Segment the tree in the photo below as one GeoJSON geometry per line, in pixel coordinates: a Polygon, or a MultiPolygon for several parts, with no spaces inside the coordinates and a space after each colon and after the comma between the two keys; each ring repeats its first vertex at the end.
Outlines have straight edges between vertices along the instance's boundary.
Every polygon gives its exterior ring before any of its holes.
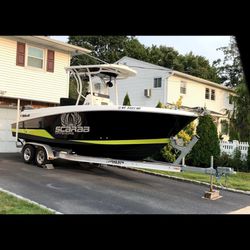
{"type": "MultiPolygon", "coordinates": [[[[191,52],[185,55],[180,55],[178,51],[171,47],[164,46],[162,45],[158,47],[154,45],[147,47],[143,45],[133,36],[69,36],[69,40],[68,43],[86,48],[92,50],[91,55],[96,57],[106,62],[111,63],[115,62],[124,56],[127,56],[161,66],[199,77],[216,82],[218,82],[218,78],[216,68],[210,65],[208,60],[201,56],[196,56],[191,52]]],[[[72,65],[87,64],[96,64],[96,59],[93,59],[85,55],[78,55],[73,57],[71,63],[72,65]]]]}
{"type": "MultiPolygon", "coordinates": [[[[113,63],[120,59],[121,57],[125,56],[129,56],[135,58],[139,60],[147,60],[148,55],[146,47],[139,42],[135,37],[131,36],[69,36],[69,40],[68,43],[86,48],[92,50],[91,55],[96,57],[104,61],[109,63],[113,63]]],[[[85,64],[91,64],[96,63],[96,60],[83,55],[79,55],[72,58],[72,65],[85,64]]]]}
{"type": "Polygon", "coordinates": [[[179,60],[181,65],[183,65],[183,69],[179,71],[198,77],[208,80],[218,83],[220,83],[220,80],[217,74],[217,70],[215,66],[209,64],[209,61],[204,57],[195,55],[191,52],[183,56],[183,55],[178,56],[181,58],[179,60]]]}
{"type": "Polygon", "coordinates": [[[230,139],[235,139],[241,141],[248,141],[250,144],[250,96],[248,92],[247,87],[245,84],[241,83],[236,88],[236,94],[237,94],[234,98],[234,105],[235,103],[234,111],[231,118],[231,126],[232,131],[230,134],[230,139]]]}
{"type": "Polygon", "coordinates": [[[235,139],[241,141],[246,141],[250,142],[250,96],[247,87],[245,83],[245,79],[241,62],[240,54],[237,45],[235,38],[231,37],[230,43],[228,47],[222,47],[218,49],[223,51],[225,58],[222,65],[220,59],[213,63],[217,66],[218,73],[223,83],[230,87],[234,87],[237,95],[233,97],[234,106],[234,110],[230,117],[230,140],[235,139]]]}
{"type": "Polygon", "coordinates": [[[126,106],[131,106],[130,99],[128,95],[128,94],[127,92],[124,98],[123,105],[126,106]]]}
{"type": "Polygon", "coordinates": [[[124,50],[122,54],[122,56],[127,56],[140,60],[144,61],[148,61],[148,48],[147,48],[138,41],[139,40],[133,37],[129,37],[124,44],[124,50]]]}
{"type": "MultiPolygon", "coordinates": [[[[89,49],[92,51],[91,55],[109,63],[113,63],[121,58],[124,54],[124,50],[125,44],[128,40],[129,38],[126,36],[69,36],[69,40],[68,43],[89,49]]],[[[74,65],[83,64],[96,64],[96,60],[90,58],[90,57],[83,55],[77,55],[79,56],[74,56],[71,63],[74,65]]]]}
{"type": "Polygon", "coordinates": [[[244,77],[243,69],[242,67],[240,55],[235,38],[231,37],[229,46],[225,47],[221,47],[216,50],[221,50],[224,54],[224,58],[223,62],[219,59],[213,62],[213,66],[217,68],[217,72],[220,78],[221,82],[230,87],[235,87],[242,83],[243,82],[245,82],[244,77]]]}
{"type": "Polygon", "coordinates": [[[210,115],[204,115],[199,118],[199,123],[197,127],[197,135],[200,137],[198,142],[195,145],[187,157],[187,162],[192,165],[194,166],[201,167],[209,167],[210,165],[210,159],[213,155],[215,160],[219,157],[220,153],[219,141],[217,133],[217,129],[210,115]]]}

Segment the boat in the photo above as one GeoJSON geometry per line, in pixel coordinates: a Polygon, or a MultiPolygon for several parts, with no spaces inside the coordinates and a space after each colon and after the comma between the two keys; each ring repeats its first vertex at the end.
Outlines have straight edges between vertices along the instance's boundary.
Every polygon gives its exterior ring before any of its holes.
{"type": "Polygon", "coordinates": [[[46,144],[54,148],[69,149],[74,153],[80,155],[132,160],[142,160],[161,150],[169,140],[169,138],[175,135],[198,116],[196,113],[179,110],[147,107],[118,105],[118,85],[117,80],[135,76],[137,72],[125,65],[111,64],[97,64],[95,65],[82,65],[67,67],[66,70],[74,80],[77,86],[78,97],[74,104],[61,106],[36,109],[24,109],[20,114],[19,121],[12,124],[12,134],[17,137],[21,142],[33,142],[46,144]],[[109,88],[114,88],[116,93],[115,104],[110,99],[109,92],[109,88]]]}

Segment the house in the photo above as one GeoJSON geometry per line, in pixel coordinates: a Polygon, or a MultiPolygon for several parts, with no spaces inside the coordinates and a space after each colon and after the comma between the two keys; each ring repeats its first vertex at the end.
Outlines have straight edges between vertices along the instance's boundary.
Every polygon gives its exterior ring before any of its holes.
{"type": "Polygon", "coordinates": [[[91,52],[83,48],[58,41],[45,36],[1,36],[0,39],[0,152],[13,152],[18,151],[15,146],[15,140],[12,136],[10,128],[10,124],[16,120],[18,99],[21,107],[25,105],[31,105],[35,108],[54,106],[60,104],[60,97],[68,97],[69,93],[69,75],[64,68],[70,66],[70,60],[73,55],[91,52]]]}
{"type": "MultiPolygon", "coordinates": [[[[136,77],[126,79],[118,81],[118,103],[122,104],[125,95],[128,93],[131,103],[131,105],[138,106],[156,107],[159,101],[165,104],[175,104],[181,96],[182,107],[185,107],[186,109],[198,107],[204,107],[211,112],[218,129],[218,134],[222,135],[224,140],[229,140],[228,127],[229,121],[227,111],[233,110],[232,100],[231,96],[234,95],[234,91],[224,86],[204,79],[180,72],[156,65],[125,56],[116,62],[119,64],[123,64],[136,70],[137,74],[136,77]]],[[[113,102],[114,100],[114,93],[111,91],[110,96],[113,102]]]]}

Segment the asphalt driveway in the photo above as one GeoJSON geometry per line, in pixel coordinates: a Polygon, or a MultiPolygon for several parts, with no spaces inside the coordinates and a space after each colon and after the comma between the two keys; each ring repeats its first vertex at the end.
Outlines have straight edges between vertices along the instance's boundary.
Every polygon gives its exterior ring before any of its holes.
{"type": "Polygon", "coordinates": [[[63,162],[61,161],[57,162],[54,170],[48,170],[29,165],[23,163],[20,154],[0,154],[0,187],[35,201],[65,214],[222,214],[231,213],[235,211],[244,211],[244,208],[250,206],[250,196],[226,191],[221,191],[222,198],[215,201],[206,200],[202,198],[204,191],[207,191],[208,187],[165,178],[113,167],[100,167],[92,166],[88,164],[81,166],[75,163],[63,162]]]}

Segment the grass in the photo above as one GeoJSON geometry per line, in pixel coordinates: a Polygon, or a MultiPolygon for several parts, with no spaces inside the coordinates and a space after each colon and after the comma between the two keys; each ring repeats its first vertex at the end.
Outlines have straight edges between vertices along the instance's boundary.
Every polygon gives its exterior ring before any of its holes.
{"type": "MultiPolygon", "coordinates": [[[[250,173],[237,172],[235,175],[229,175],[226,180],[224,176],[220,178],[219,182],[215,177],[213,178],[214,182],[213,183],[217,185],[220,185],[220,183],[225,187],[237,189],[245,191],[250,191],[250,173]]],[[[148,170],[146,171],[167,175],[180,177],[191,180],[195,180],[210,183],[210,175],[201,173],[187,172],[172,172],[168,171],[152,170],[148,170]]]]}
{"type": "Polygon", "coordinates": [[[3,192],[0,192],[0,214],[54,214],[54,213],[46,209],[44,209],[36,205],[23,200],[17,198],[11,195],[7,194],[3,192]]]}

